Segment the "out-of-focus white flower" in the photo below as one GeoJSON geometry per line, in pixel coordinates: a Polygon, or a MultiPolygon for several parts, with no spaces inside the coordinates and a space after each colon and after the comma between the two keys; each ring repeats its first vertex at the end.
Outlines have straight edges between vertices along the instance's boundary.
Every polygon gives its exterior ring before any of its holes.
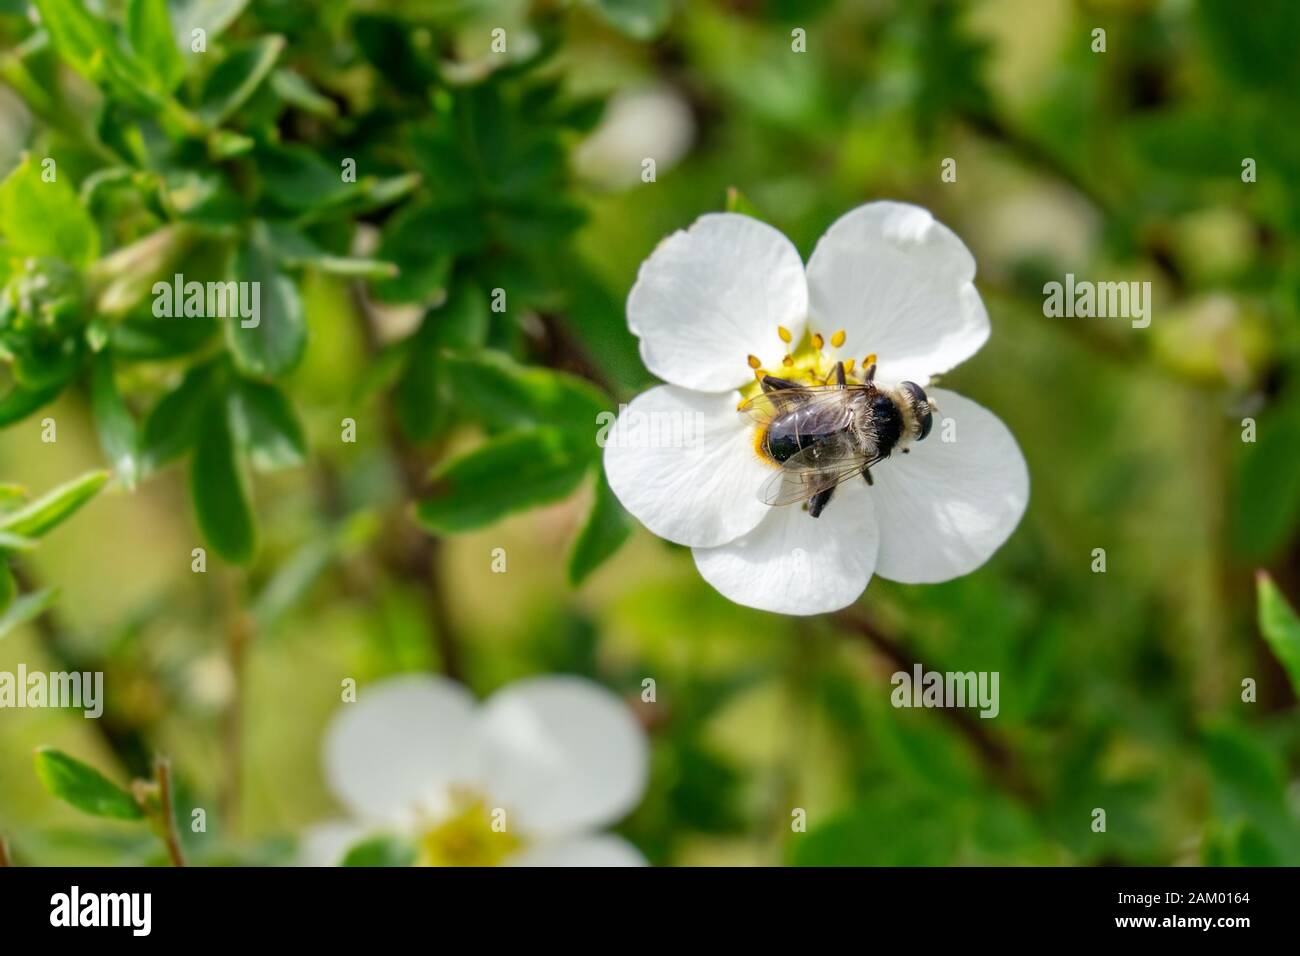
{"type": "Polygon", "coordinates": [[[386,833],[404,835],[417,848],[417,864],[433,865],[643,866],[643,856],[629,842],[601,830],[625,816],[641,800],[647,780],[648,750],[645,734],[624,702],[600,686],[582,678],[549,676],[525,679],[503,688],[480,706],[465,687],[439,676],[412,675],[392,678],[366,688],[332,720],[324,744],[324,769],[330,788],[354,818],[313,826],[303,839],[302,860],[311,865],[338,864],[349,848],[367,837],[386,833]]]}
{"type": "Polygon", "coordinates": [[[820,518],[796,505],[770,506],[759,494],[779,465],[756,450],[761,433],[737,408],[768,374],[803,385],[829,384],[837,360],[877,365],[876,382],[888,387],[910,382],[922,387],[976,352],[989,336],[989,320],[973,281],[976,262],[960,239],[923,208],[896,202],[874,202],[851,211],[830,226],[805,267],[796,249],[779,231],[753,218],[732,213],[710,214],[664,240],[643,264],[628,300],[628,320],[647,368],[667,382],[635,398],[606,437],[604,461],[610,487],[628,510],[657,535],[690,547],[701,575],[736,603],[781,613],[812,614],[840,609],[858,599],[873,573],[904,583],[938,582],[968,573],[986,562],[1014,530],[1028,502],[1028,473],[1021,451],[1005,425],[984,407],[945,389],[924,388],[934,406],[933,435],[871,468],[872,486],[855,474],[838,486],[820,518]],[[685,421],[687,441],[646,441],[641,422],[685,421]]]}
{"type": "Polygon", "coordinates": [[[675,166],[688,151],[694,140],[695,126],[689,103],[671,86],[660,85],[639,90],[619,93],[610,100],[601,123],[575,150],[573,160],[576,171],[585,178],[608,189],[626,188],[641,183],[644,159],[654,159],[657,175],[675,166]]]}

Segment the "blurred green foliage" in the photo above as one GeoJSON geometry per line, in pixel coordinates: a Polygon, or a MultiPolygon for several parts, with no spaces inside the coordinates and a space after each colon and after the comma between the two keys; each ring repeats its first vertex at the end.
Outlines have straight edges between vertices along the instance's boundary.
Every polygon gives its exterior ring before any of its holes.
{"type": "MultiPolygon", "coordinates": [[[[440,667],[482,692],[540,670],[585,674],[635,699],[645,676],[656,678],[658,703],[639,707],[655,742],[651,792],[622,829],[656,864],[1300,864],[1295,603],[1300,591],[1300,118],[1297,114],[1299,7],[1290,1],[828,0],[582,0],[572,3],[471,0],[0,0],[0,457],[5,479],[40,489],[107,465],[116,483],[45,544],[21,488],[0,487],[0,665],[105,671],[111,694],[100,722],[47,710],[0,715],[0,826],[19,862],[165,863],[158,840],[132,825],[88,818],[53,801],[31,769],[31,747],[50,744],[124,778],[150,776],[152,752],[167,751],[177,771],[176,818],[213,806],[207,834],[182,833],[195,862],[285,862],[295,832],[330,813],[315,756],[341,680],[440,667]],[[795,622],[732,606],[698,580],[688,555],[635,530],[600,475],[596,418],[649,384],[621,307],[639,265],[664,235],[728,204],[762,214],[806,254],[831,221],[859,202],[889,197],[925,204],[972,246],[994,331],[989,345],[950,379],[1009,423],[1031,465],[1031,508],[1011,542],[975,575],[931,588],[874,581],[852,616],[795,622]],[[917,660],[930,669],[999,671],[1000,717],[889,707],[889,675],[917,660]],[[1043,317],[1042,284],[1064,275],[1153,283],[1153,324],[1043,317]],[[261,322],[155,315],[153,287],[180,272],[188,281],[260,281],[261,322]]],[[[44,756],[44,782],[75,806],[112,804],[116,786],[44,756]]],[[[390,860],[379,844],[360,848],[354,863],[390,860]]]]}

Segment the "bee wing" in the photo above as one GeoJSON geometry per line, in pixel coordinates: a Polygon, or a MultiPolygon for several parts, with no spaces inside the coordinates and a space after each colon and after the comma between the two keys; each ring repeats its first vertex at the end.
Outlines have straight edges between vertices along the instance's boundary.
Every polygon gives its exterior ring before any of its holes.
{"type": "Polygon", "coordinates": [[[762,427],[781,415],[810,404],[828,407],[838,406],[845,402],[851,393],[867,390],[870,386],[853,384],[842,387],[837,385],[819,386],[799,386],[792,388],[761,392],[738,405],[739,412],[762,427]]]}
{"type": "Polygon", "coordinates": [[[861,473],[863,469],[880,460],[862,453],[845,437],[841,440],[824,442],[803,449],[781,465],[781,470],[768,479],[760,493],[762,500],[769,505],[778,506],[804,501],[861,473]]]}

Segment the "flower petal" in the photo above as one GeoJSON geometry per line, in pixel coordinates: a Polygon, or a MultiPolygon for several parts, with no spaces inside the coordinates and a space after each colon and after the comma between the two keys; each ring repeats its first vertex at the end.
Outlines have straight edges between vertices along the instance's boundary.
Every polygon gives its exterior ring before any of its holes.
{"type": "Polygon", "coordinates": [[[658,386],[638,396],[624,409],[607,436],[603,459],[610,486],[623,505],[652,532],[677,543],[693,546],[711,546],[724,543],[756,527],[768,508],[758,497],[759,489],[772,471],[754,452],[751,426],[736,410],[739,393],[709,394],[671,386],[658,386]]]}
{"type": "Polygon", "coordinates": [[[859,358],[869,353],[878,353],[878,376],[884,382],[910,380],[925,385],[931,375],[950,369],[976,352],[989,337],[989,319],[973,281],[976,261],[956,235],[921,207],[898,202],[877,202],[858,207],[838,219],[820,239],[807,265],[811,327],[827,335],[843,328],[847,337],[841,353],[859,358]]]}
{"type": "Polygon", "coordinates": [[[509,811],[510,826],[530,834],[566,835],[606,825],[623,817],[640,801],[647,782],[648,748],[645,735],[626,703],[596,683],[577,677],[546,676],[520,680],[495,693],[485,704],[480,719],[485,751],[485,782],[491,798],[509,811]]]}
{"type": "Polygon", "coordinates": [[[930,435],[906,455],[896,454],[872,470],[881,540],[876,574],[903,583],[934,583],[967,574],[985,563],[1017,526],[1028,502],[1029,478],[1025,460],[1012,434],[996,416],[975,402],[947,390],[931,388],[926,391],[938,407],[930,435]]]}
{"type": "Polygon", "coordinates": [[[649,865],[637,848],[621,837],[609,833],[541,843],[511,858],[508,862],[513,866],[556,867],[632,867],[649,865]]]}
{"type": "Polygon", "coordinates": [[[473,736],[476,706],[473,696],[462,686],[445,678],[423,675],[405,675],[361,688],[356,703],[346,704],[332,722],[325,738],[324,767],[328,783],[337,797],[359,818],[385,822],[402,819],[444,784],[471,781],[476,777],[478,748],[473,736]]]}
{"type": "Polygon", "coordinates": [[[837,610],[854,602],[866,587],[875,566],[878,542],[878,532],[869,490],[861,478],[852,478],[841,484],[819,518],[811,518],[800,504],[775,507],[752,532],[719,547],[693,549],[696,566],[707,582],[732,601],[758,609],[788,614],[807,615],[837,610]]]}
{"type": "Polygon", "coordinates": [[[303,833],[298,843],[297,861],[300,866],[329,867],[339,865],[350,848],[366,836],[368,829],[363,825],[349,820],[336,820],[310,826],[303,833]]]}
{"type": "Polygon", "coordinates": [[[793,244],[774,227],[734,212],[703,215],[686,231],[678,231],[665,239],[642,265],[627,304],[629,328],[640,338],[641,359],[650,371],[671,384],[706,391],[730,391],[753,378],[745,358],[753,353],[769,368],[777,367],[787,348],[776,333],[779,325],[788,329],[797,343],[807,311],[807,289],[802,261],[793,244]]]}

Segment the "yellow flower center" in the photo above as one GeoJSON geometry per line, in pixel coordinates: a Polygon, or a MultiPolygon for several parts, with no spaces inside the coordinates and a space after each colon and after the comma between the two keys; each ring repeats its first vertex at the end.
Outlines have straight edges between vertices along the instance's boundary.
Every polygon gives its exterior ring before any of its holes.
{"type": "Polygon", "coordinates": [[[472,795],[458,794],[453,799],[453,809],[422,832],[418,839],[418,866],[497,866],[522,847],[523,841],[508,829],[508,821],[504,809],[489,807],[482,798],[472,795]]]}
{"type": "MultiPolygon", "coordinates": [[[[844,361],[846,377],[856,382],[855,369],[864,372],[878,361],[874,353],[863,358],[860,365],[854,358],[844,357],[839,353],[846,337],[844,330],[838,330],[827,339],[819,332],[807,332],[795,348],[786,352],[779,367],[772,369],[764,368],[757,356],[749,355],[746,362],[754,372],[755,380],[741,389],[742,401],[750,398],[761,390],[760,381],[769,375],[807,385],[826,385],[835,383],[835,366],[838,361],[844,361]]],[[[792,334],[783,327],[778,327],[778,337],[788,346],[792,344],[792,334]]]]}

